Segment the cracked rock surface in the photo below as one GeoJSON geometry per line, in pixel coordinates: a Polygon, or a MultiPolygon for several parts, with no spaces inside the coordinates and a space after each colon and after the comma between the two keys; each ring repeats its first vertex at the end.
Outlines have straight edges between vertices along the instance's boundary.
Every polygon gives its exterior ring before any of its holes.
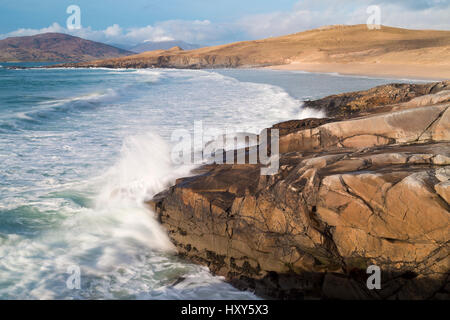
{"type": "Polygon", "coordinates": [[[177,180],[176,184],[153,198],[148,204],[155,212],[181,255],[195,262],[208,266],[213,273],[224,276],[235,286],[253,291],[263,297],[286,299],[317,298],[360,299],[450,299],[450,142],[450,104],[446,100],[445,93],[433,93],[404,102],[383,106],[382,111],[346,120],[336,121],[332,119],[296,120],[274,126],[280,130],[280,168],[274,176],[264,176],[260,174],[261,165],[210,165],[200,168],[194,176],[177,180]],[[381,267],[381,290],[368,290],[366,283],[368,276],[366,270],[371,264],[381,267]]]}

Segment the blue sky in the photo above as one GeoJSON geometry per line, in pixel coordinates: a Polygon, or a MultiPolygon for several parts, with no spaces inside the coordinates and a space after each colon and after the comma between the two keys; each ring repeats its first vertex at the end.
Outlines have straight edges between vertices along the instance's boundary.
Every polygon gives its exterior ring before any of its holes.
{"type": "Polygon", "coordinates": [[[0,37],[30,35],[43,32],[64,32],[107,43],[137,43],[148,40],[155,41],[174,39],[207,45],[226,43],[234,41],[255,39],[293,33],[325,25],[366,23],[368,15],[365,11],[369,5],[379,5],[381,9],[381,24],[418,29],[441,29],[450,30],[450,0],[378,0],[362,0],[358,1],[342,0],[186,0],[65,0],[0,0],[0,37]],[[73,3],[81,8],[81,30],[67,31],[66,24],[67,14],[65,9],[73,3]]]}

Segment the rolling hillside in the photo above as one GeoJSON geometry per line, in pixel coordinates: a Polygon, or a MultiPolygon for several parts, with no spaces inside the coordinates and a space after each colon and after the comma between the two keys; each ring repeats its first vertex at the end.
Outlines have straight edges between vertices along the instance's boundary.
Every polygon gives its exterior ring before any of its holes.
{"type": "Polygon", "coordinates": [[[420,69],[433,68],[446,72],[444,76],[450,77],[450,31],[418,30],[412,30],[382,26],[380,30],[370,30],[364,25],[352,26],[330,26],[284,36],[252,41],[247,41],[186,51],[176,47],[169,50],[159,50],[113,59],[105,59],[77,65],[79,66],[147,68],[152,67],[188,68],[224,68],[274,66],[304,64],[318,64],[364,65],[381,66],[412,66],[420,69]]]}
{"type": "Polygon", "coordinates": [[[5,62],[30,61],[49,62],[51,61],[60,62],[70,61],[75,62],[88,61],[96,59],[116,58],[132,54],[131,52],[114,47],[105,44],[84,39],[65,34],[57,33],[46,33],[33,36],[17,37],[11,37],[0,41],[0,61],[5,62]]]}

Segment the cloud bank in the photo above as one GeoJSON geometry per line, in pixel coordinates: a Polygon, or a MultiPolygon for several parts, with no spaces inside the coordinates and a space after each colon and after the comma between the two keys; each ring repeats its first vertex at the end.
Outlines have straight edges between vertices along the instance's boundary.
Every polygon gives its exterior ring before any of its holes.
{"type": "Polygon", "coordinates": [[[114,24],[102,30],[94,30],[90,27],[83,27],[77,30],[70,30],[56,23],[41,29],[19,29],[6,34],[0,34],[0,39],[15,36],[25,36],[48,32],[58,32],[65,33],[96,41],[114,44],[132,45],[147,41],[183,40],[187,42],[208,45],[220,44],[240,40],[257,39],[294,33],[326,25],[337,24],[355,24],[366,23],[368,16],[366,10],[369,5],[379,5],[381,9],[381,24],[399,27],[417,29],[433,29],[450,30],[450,1],[444,0],[422,0],[412,1],[402,0],[394,1],[382,0],[378,1],[370,0],[363,0],[356,3],[349,0],[327,0],[323,1],[311,0],[303,0],[294,5],[289,12],[283,11],[252,15],[245,15],[236,21],[224,23],[215,23],[208,20],[167,20],[143,27],[123,28],[118,24],[114,24]]]}
{"type": "Polygon", "coordinates": [[[323,1],[305,0],[297,3],[291,12],[277,12],[243,17],[237,23],[251,38],[261,38],[294,33],[326,25],[339,24],[365,24],[368,17],[366,10],[370,5],[378,5],[381,10],[381,24],[389,26],[414,29],[427,29],[450,30],[450,1],[445,0],[393,1],[381,1],[365,0],[356,2],[348,0],[333,0],[323,1]]]}

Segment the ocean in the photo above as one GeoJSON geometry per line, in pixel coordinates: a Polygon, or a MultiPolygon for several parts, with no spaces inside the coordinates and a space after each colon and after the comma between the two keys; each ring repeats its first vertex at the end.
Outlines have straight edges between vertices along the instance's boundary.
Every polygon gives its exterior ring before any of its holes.
{"type": "Polygon", "coordinates": [[[257,131],[281,121],[309,117],[324,117],[323,113],[302,108],[302,101],[342,92],[366,89],[378,85],[397,81],[382,79],[287,71],[256,70],[90,69],[34,69],[14,70],[6,69],[7,63],[0,63],[0,129],[0,299],[259,299],[253,293],[240,291],[209,273],[208,269],[182,260],[178,257],[165,232],[142,202],[168,187],[177,178],[189,174],[192,166],[173,165],[170,155],[172,145],[171,134],[178,129],[193,130],[195,121],[202,120],[204,126],[224,128],[230,126],[246,131],[257,131]],[[72,282],[74,274],[80,281],[72,282]]]}

